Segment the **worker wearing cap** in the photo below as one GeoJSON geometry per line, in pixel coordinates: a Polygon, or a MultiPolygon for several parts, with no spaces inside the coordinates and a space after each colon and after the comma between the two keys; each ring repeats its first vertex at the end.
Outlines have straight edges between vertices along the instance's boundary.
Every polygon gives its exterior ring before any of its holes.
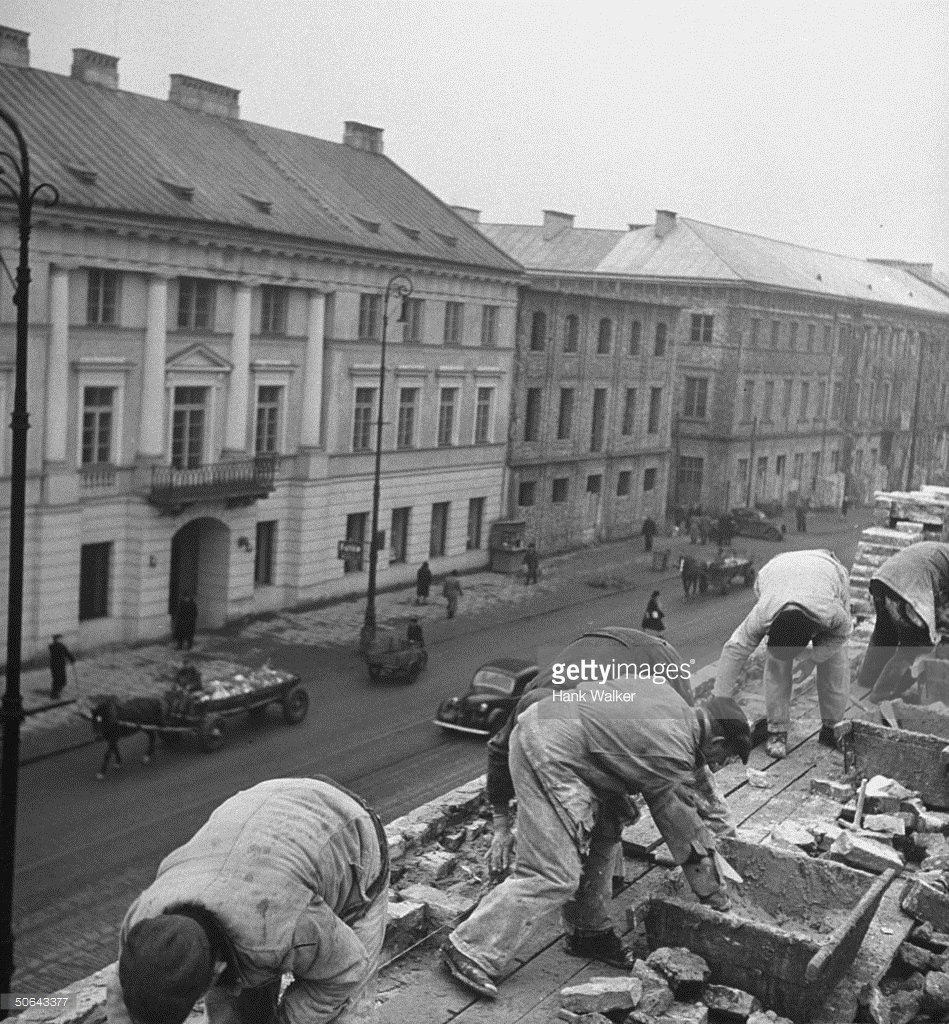
{"type": "Polygon", "coordinates": [[[875,605],[875,625],[858,678],[858,685],[871,690],[870,699],[875,702],[897,696],[912,685],[913,680],[907,671],[917,656],[928,651],[940,641],[940,635],[949,625],[949,543],[920,542],[912,544],[884,561],[871,578],[869,589],[875,605]]]}
{"type": "Polygon", "coordinates": [[[378,817],[360,800],[328,779],[278,779],[264,782],[225,801],[189,842],[165,857],[154,882],[131,906],[121,927],[119,963],[107,986],[107,1010],[110,1024],[182,1024],[202,996],[210,1024],[312,1024],[371,1020],[377,967],[385,930],[388,878],[388,844],[378,817]],[[282,974],[294,977],[277,1006],[282,974]]]}
{"type": "Polygon", "coordinates": [[[591,874],[585,861],[592,846],[622,829],[621,809],[633,794],[642,794],[672,855],[701,899],[720,910],[730,905],[714,859],[715,839],[695,800],[696,767],[735,755],[747,760],[751,745],[749,724],[733,699],[714,697],[706,708],[692,708],[669,683],[670,666],[682,664],[669,644],[660,643],[625,657],[614,648],[609,657],[589,658],[586,662],[634,664],[647,671],[616,670],[605,682],[578,682],[574,688],[535,689],[511,733],[508,763],[517,801],[518,849],[513,872],[484,898],[473,914],[450,934],[442,953],[450,973],[472,990],[492,998],[498,995],[496,982],[544,914],[559,906],[583,938],[604,946],[611,935],[618,944],[609,915],[609,870],[591,874]]]}
{"type": "Polygon", "coordinates": [[[778,759],[786,756],[794,659],[807,649],[817,666],[817,690],[822,722],[819,743],[835,748],[834,726],[843,718],[849,701],[850,670],[846,644],[853,628],[850,610],[849,574],[833,553],[827,550],[807,550],[782,553],[769,560],[759,572],[754,586],[758,601],[724,646],[719,660],[714,693],[731,697],[746,663],[761,642],[767,638],[763,680],[768,727],[767,754],[778,759]]]}

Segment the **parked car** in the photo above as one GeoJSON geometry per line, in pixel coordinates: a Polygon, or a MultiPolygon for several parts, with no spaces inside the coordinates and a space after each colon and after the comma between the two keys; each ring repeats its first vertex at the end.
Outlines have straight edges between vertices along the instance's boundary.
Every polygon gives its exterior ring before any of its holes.
{"type": "Polygon", "coordinates": [[[438,708],[435,724],[444,729],[475,735],[491,736],[502,727],[520,698],[527,684],[537,675],[538,665],[524,659],[501,657],[488,662],[476,671],[465,694],[445,700],[438,708]]]}
{"type": "Polygon", "coordinates": [[[745,507],[733,509],[730,513],[734,526],[734,531],[736,535],[744,536],[773,541],[782,541],[785,532],[783,525],[771,519],[759,509],[745,507]]]}

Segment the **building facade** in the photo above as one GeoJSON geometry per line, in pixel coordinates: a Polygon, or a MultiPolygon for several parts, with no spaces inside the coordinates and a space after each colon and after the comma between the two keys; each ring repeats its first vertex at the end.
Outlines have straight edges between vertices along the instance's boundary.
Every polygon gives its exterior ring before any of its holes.
{"type": "MultiPolygon", "coordinates": [[[[41,651],[54,631],[80,648],[167,635],[170,613],[183,591],[195,593],[202,625],[366,589],[379,391],[383,383],[379,586],[410,580],[424,558],[436,573],[486,562],[488,523],[501,512],[519,266],[383,155],[381,130],[348,121],[342,145],[242,121],[237,91],[174,74],[168,101],[120,91],[116,58],[77,49],[70,77],[30,68],[26,33],[0,28],[0,96],[30,145],[34,182],[50,181],[61,193],[57,207],[36,210],[31,253],[28,488],[24,654],[41,651]],[[413,289],[404,305],[385,291],[394,275],[407,276],[413,289]],[[379,373],[383,329],[387,344],[384,379],[379,373]]],[[[15,312],[7,284],[0,289],[0,413],[12,407],[15,312]]],[[[0,245],[8,260],[16,251],[15,211],[1,202],[0,245]]],[[[0,472],[11,471],[7,440],[0,472]]]]}

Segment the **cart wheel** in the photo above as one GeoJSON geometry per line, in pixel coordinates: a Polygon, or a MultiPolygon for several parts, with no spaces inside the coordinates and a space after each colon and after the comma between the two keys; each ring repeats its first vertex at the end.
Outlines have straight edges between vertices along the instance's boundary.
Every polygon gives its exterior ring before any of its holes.
{"type": "Polygon", "coordinates": [[[382,671],[380,666],[370,665],[368,669],[370,680],[377,681],[381,678],[382,671]]]}
{"type": "Polygon", "coordinates": [[[211,715],[201,720],[199,736],[202,748],[205,752],[211,753],[219,749],[225,743],[225,725],[223,717],[219,715],[211,715]]]}
{"type": "Polygon", "coordinates": [[[309,698],[307,690],[301,685],[296,685],[283,697],[282,707],[285,720],[289,724],[299,724],[307,715],[309,707],[309,698]]]}

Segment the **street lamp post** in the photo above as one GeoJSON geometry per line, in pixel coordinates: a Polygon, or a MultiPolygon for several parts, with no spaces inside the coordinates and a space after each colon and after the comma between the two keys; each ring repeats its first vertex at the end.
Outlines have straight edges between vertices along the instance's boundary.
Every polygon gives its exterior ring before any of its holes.
{"type": "Polygon", "coordinates": [[[378,529],[380,493],[384,387],[385,381],[385,365],[389,303],[392,296],[398,296],[402,302],[398,321],[404,323],[406,319],[406,301],[413,291],[413,282],[407,275],[397,274],[390,278],[386,285],[383,300],[382,326],[379,373],[372,506],[369,563],[365,615],[360,637],[360,648],[365,651],[374,640],[376,633],[376,613],[375,608],[377,568],[379,546],[378,529]]]}
{"type": "MultiPolygon", "coordinates": [[[[0,151],[0,183],[16,203],[19,240],[19,256],[13,300],[17,308],[14,406],[11,418],[12,439],[7,634],[6,683],[0,707],[2,726],[2,761],[0,765],[0,993],[10,994],[14,970],[12,914],[20,736],[23,708],[20,687],[23,606],[26,461],[29,420],[26,403],[30,273],[29,250],[32,208],[39,195],[46,189],[45,205],[52,206],[58,201],[58,191],[47,182],[31,188],[28,148],[17,122],[0,107],[0,118],[15,136],[18,152],[0,151]]],[[[8,1011],[0,1006],[0,1020],[8,1015],[8,1011]]]]}

